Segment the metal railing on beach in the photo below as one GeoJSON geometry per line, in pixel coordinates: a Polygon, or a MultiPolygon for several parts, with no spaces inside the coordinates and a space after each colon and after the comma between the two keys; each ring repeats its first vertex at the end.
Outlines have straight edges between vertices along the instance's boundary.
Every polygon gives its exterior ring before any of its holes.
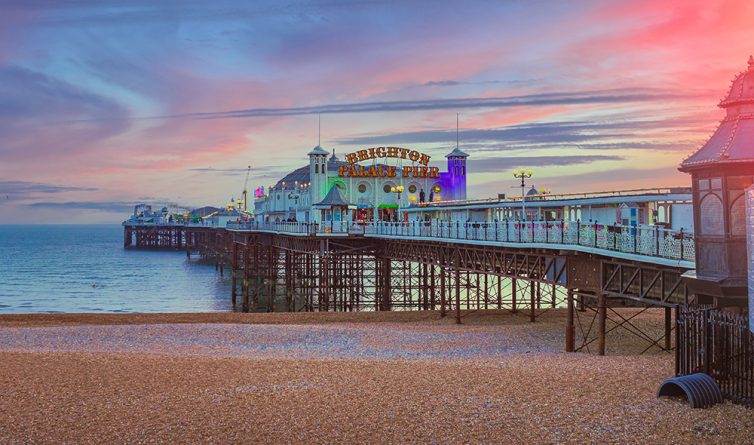
{"type": "Polygon", "coordinates": [[[710,307],[698,306],[700,307],[679,307],[676,316],[676,376],[702,372],[711,376],[718,384],[724,396],[733,401],[754,409],[754,334],[749,329],[747,316],[735,314],[710,307]]]}

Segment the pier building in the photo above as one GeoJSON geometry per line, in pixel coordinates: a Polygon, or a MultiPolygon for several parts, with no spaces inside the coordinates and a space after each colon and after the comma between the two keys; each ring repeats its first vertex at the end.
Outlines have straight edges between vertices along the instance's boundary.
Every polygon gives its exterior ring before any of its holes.
{"type": "Polygon", "coordinates": [[[369,147],[346,154],[343,161],[334,153],[317,146],[308,153],[309,164],[291,172],[273,185],[258,188],[255,201],[255,218],[266,223],[292,221],[311,223],[393,221],[405,219],[404,209],[417,204],[447,200],[466,200],[467,155],[457,147],[446,155],[446,171],[430,164],[431,156],[417,150],[401,147],[369,147]],[[347,208],[347,212],[335,211],[327,205],[326,198],[338,197],[338,206],[347,208]]]}

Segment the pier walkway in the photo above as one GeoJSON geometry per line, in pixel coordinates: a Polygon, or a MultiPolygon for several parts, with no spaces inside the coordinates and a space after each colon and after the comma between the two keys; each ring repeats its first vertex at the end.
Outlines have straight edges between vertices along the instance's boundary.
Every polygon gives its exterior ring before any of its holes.
{"type": "Polygon", "coordinates": [[[527,221],[471,222],[434,221],[428,222],[412,221],[405,222],[348,223],[336,222],[317,224],[286,222],[272,222],[228,223],[228,230],[302,236],[347,237],[362,236],[366,237],[420,240],[506,247],[567,250],[597,254],[604,254],[623,259],[693,269],[695,259],[694,240],[693,235],[682,230],[674,231],[655,225],[628,226],[600,224],[596,222],[564,221],[527,221]]]}

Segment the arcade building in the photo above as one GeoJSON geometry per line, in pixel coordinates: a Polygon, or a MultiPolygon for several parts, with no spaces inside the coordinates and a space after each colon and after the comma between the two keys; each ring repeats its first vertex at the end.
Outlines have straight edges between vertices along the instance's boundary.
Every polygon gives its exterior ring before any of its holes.
{"type": "Polygon", "coordinates": [[[429,164],[431,157],[417,150],[400,147],[373,147],[361,149],[345,155],[343,160],[317,145],[308,154],[309,164],[291,172],[267,189],[260,187],[255,190],[255,217],[257,221],[272,222],[352,222],[397,221],[407,219],[404,209],[424,203],[466,199],[467,155],[457,147],[447,155],[447,172],[429,164]]]}

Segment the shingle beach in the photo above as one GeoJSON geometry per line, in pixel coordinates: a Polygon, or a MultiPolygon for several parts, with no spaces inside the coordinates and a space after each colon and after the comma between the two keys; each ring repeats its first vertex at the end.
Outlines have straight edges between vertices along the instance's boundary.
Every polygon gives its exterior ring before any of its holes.
{"type": "MultiPolygon", "coordinates": [[[[727,402],[707,410],[693,410],[680,400],[655,398],[660,382],[673,374],[673,355],[661,352],[638,356],[643,346],[619,329],[608,336],[608,357],[563,352],[564,312],[553,309],[531,324],[521,315],[483,311],[467,315],[460,326],[434,312],[306,314],[0,315],[0,444],[11,443],[599,443],[754,443],[754,412],[727,402]]],[[[661,330],[660,312],[639,315],[635,322],[661,330]]]]}

